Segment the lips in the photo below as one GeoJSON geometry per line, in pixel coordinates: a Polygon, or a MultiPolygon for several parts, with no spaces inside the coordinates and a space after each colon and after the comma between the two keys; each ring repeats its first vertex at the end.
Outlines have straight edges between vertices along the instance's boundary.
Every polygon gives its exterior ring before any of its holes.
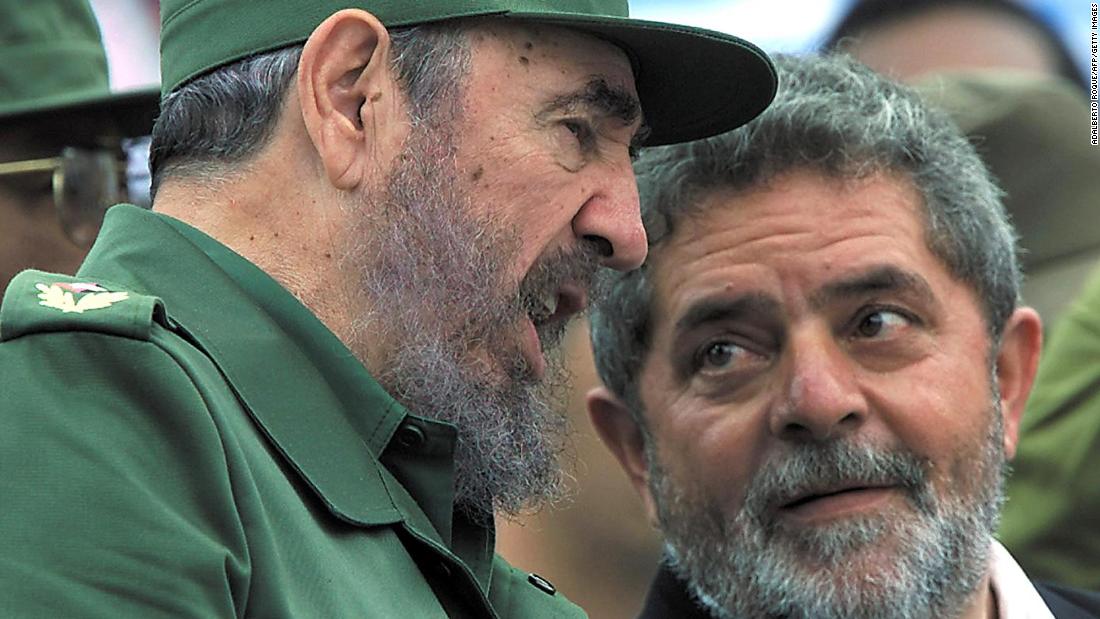
{"type": "Polygon", "coordinates": [[[879,509],[884,502],[898,495],[899,486],[886,484],[848,483],[801,491],[780,502],[775,512],[779,517],[790,517],[806,523],[843,517],[869,512],[879,509]]]}
{"type": "Polygon", "coordinates": [[[882,489],[890,486],[876,484],[857,484],[844,485],[820,490],[813,490],[801,492],[794,497],[786,501],[779,506],[780,509],[793,509],[813,502],[819,500],[842,495],[848,493],[856,492],[873,489],[882,489]]]}

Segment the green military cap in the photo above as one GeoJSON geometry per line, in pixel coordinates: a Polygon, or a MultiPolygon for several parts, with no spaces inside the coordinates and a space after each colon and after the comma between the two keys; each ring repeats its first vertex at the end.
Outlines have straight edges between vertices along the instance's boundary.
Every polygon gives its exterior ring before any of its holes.
{"type": "Polygon", "coordinates": [[[651,132],[647,144],[659,145],[701,138],[733,129],[754,117],[773,99],[776,86],[775,70],[766,55],[751,43],[730,35],[680,25],[629,19],[627,0],[361,0],[357,2],[346,0],[162,0],[161,62],[164,94],[212,69],[258,53],[300,43],[330,14],[353,5],[369,11],[390,28],[468,17],[489,16],[568,27],[609,40],[624,49],[635,65],[636,83],[651,132]]]}
{"type": "Polygon", "coordinates": [[[7,124],[42,117],[54,116],[75,122],[80,117],[104,115],[114,119],[119,130],[133,136],[149,133],[157,109],[158,93],[152,89],[123,94],[111,94],[108,82],[108,67],[98,24],[87,0],[0,0],[0,123],[7,124]]]}
{"type": "Polygon", "coordinates": [[[1022,255],[1025,266],[1030,267],[1100,246],[1100,227],[1088,224],[1095,216],[1096,197],[1095,178],[1100,166],[1100,150],[1090,145],[1089,104],[1075,84],[1062,78],[1033,73],[986,70],[937,74],[921,81],[917,86],[928,101],[948,112],[971,140],[1005,192],[1005,205],[1021,235],[1026,252],[1022,255]]]}

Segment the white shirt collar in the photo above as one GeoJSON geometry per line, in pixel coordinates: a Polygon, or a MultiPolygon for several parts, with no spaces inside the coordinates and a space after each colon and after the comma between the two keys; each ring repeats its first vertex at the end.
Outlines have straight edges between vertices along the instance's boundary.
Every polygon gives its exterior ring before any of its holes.
{"type": "Polygon", "coordinates": [[[993,540],[990,561],[990,583],[995,596],[1000,619],[1054,619],[1053,615],[1030,580],[1007,550],[998,542],[993,540]]]}

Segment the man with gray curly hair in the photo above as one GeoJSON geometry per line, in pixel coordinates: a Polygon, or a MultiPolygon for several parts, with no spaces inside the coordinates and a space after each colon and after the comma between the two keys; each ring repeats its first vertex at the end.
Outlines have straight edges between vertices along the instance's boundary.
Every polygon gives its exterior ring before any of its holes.
{"type": "Polygon", "coordinates": [[[994,538],[1007,464],[1016,447],[1019,420],[1035,373],[1041,342],[1041,322],[1035,310],[1017,305],[1019,278],[1014,234],[1002,208],[999,191],[973,150],[946,117],[927,109],[913,93],[842,57],[779,57],[780,91],[773,105],[752,123],[726,134],[652,152],[637,167],[650,255],[641,269],[604,278],[604,294],[591,319],[597,367],[606,386],[589,393],[589,412],[601,437],[620,461],[666,539],[666,558],[647,599],[642,617],[941,618],[1087,616],[1088,595],[1034,585],[994,538]]]}

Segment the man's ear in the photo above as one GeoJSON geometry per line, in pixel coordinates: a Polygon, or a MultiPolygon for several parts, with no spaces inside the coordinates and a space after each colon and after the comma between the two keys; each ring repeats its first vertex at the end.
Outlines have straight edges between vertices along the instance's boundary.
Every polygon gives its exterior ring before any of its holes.
{"type": "Polygon", "coordinates": [[[647,516],[654,527],[658,524],[656,505],[649,487],[649,474],[646,460],[644,435],[628,408],[613,392],[602,386],[593,389],[587,393],[586,402],[590,419],[600,438],[620,463],[632,484],[642,499],[647,516]]]}
{"type": "Polygon", "coordinates": [[[304,45],[298,69],[297,92],[304,124],[330,182],[339,189],[352,189],[363,183],[370,170],[380,162],[368,161],[369,156],[387,152],[386,147],[400,146],[408,124],[398,86],[391,69],[390,36],[384,25],[373,14],[357,9],[345,9],[332,14],[314,30],[304,45]]]}
{"type": "Polygon", "coordinates": [[[1010,459],[1014,457],[1019,436],[1019,426],[1037,371],[1042,343],[1042,326],[1040,317],[1034,309],[1027,307],[1017,308],[1006,323],[1000,349],[997,355],[997,379],[1000,392],[1004,429],[1005,455],[1010,459]]]}

